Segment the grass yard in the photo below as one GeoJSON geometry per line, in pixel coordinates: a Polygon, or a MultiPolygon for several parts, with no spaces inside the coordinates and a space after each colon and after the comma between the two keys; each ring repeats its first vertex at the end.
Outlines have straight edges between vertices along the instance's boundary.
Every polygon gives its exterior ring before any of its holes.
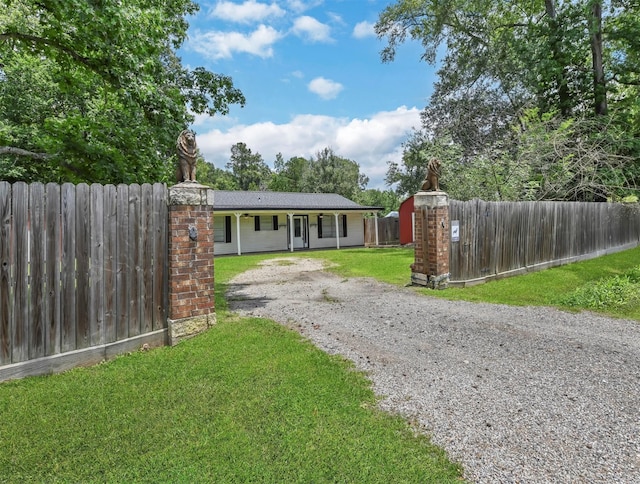
{"type": "Polygon", "coordinates": [[[417,436],[403,419],[379,411],[368,380],[343,359],[325,354],[291,331],[265,319],[240,319],[225,311],[221,291],[231,276],[255,264],[261,257],[219,258],[216,263],[219,323],[206,333],[175,346],[133,353],[91,368],[76,369],[60,375],[30,378],[0,384],[0,482],[185,482],[318,482],[460,482],[461,470],[423,436],[417,436]]]}
{"type": "MultiPolygon", "coordinates": [[[[0,384],[0,482],[458,482],[462,471],[423,436],[415,436],[406,422],[377,410],[369,382],[347,362],[323,353],[295,333],[265,319],[240,319],[229,313],[223,295],[231,277],[268,258],[294,256],[287,253],[215,259],[218,324],[208,332],[174,347],[129,354],[95,367],[77,369],[67,373],[0,384]]],[[[606,314],[640,319],[640,248],[596,259],[463,289],[436,291],[416,289],[430,296],[510,304],[553,305],[576,310],[593,307],[593,300],[616,301],[595,307],[606,314]]],[[[409,282],[413,250],[399,249],[347,249],[294,254],[299,256],[325,259],[333,264],[330,269],[343,277],[369,276],[401,286],[409,282]]]]}
{"type": "MultiPolygon", "coordinates": [[[[640,247],[601,257],[515,277],[503,279],[465,288],[451,288],[441,291],[426,289],[415,289],[426,295],[448,299],[516,305],[541,305],[554,306],[567,310],[590,310],[613,316],[640,320],[640,247]]],[[[397,285],[407,285],[410,281],[410,265],[413,261],[413,248],[393,248],[373,249],[358,248],[352,249],[307,252],[298,256],[324,259],[334,264],[327,269],[344,277],[372,277],[385,282],[397,285]]],[[[250,267],[262,260],[275,257],[274,255],[243,256],[243,269],[250,267]]],[[[235,266],[236,262],[225,258],[217,260],[218,267],[235,266]]]]}

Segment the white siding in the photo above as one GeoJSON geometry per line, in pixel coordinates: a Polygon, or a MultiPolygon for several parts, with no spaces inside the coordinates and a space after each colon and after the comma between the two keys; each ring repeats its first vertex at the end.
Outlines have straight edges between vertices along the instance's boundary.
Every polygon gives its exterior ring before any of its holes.
{"type": "MultiPolygon", "coordinates": [[[[279,213],[278,218],[278,230],[265,230],[255,231],[255,225],[254,216],[240,217],[241,253],[246,253],[275,251],[287,251],[289,233],[287,229],[287,217],[286,213],[279,213]]],[[[347,237],[340,237],[340,247],[364,246],[364,226],[362,213],[347,213],[347,237]]],[[[317,213],[308,214],[309,226],[309,245],[310,249],[319,248],[336,248],[336,238],[318,238],[317,213]]],[[[231,243],[215,242],[214,247],[214,255],[220,255],[237,254],[237,234],[236,227],[237,219],[235,215],[231,214],[231,243]]],[[[325,213],[323,217],[330,217],[335,225],[334,215],[325,213]]],[[[277,214],[259,214],[272,216],[277,214]]],[[[296,215],[306,215],[303,213],[296,213],[296,215]]],[[[219,214],[223,216],[229,214],[219,214]]]]}
{"type": "MultiPolygon", "coordinates": [[[[340,237],[340,247],[359,246],[364,246],[364,228],[363,215],[360,213],[347,213],[347,237],[340,237]]],[[[318,222],[317,213],[309,216],[310,224],[310,248],[336,248],[337,242],[335,237],[326,238],[328,237],[319,238],[317,223],[318,222]]],[[[332,214],[325,214],[322,216],[331,218],[334,225],[335,223],[335,216],[332,214]]]]}
{"type": "MultiPolygon", "coordinates": [[[[241,253],[287,250],[286,214],[278,214],[278,230],[265,230],[255,231],[255,216],[244,217],[240,216],[240,227],[241,253]]],[[[237,228],[236,230],[237,219],[235,215],[231,215],[231,243],[226,243],[216,242],[214,246],[214,254],[218,255],[237,254],[238,249],[237,244],[237,228]]],[[[276,214],[268,214],[271,217],[276,214]]]]}

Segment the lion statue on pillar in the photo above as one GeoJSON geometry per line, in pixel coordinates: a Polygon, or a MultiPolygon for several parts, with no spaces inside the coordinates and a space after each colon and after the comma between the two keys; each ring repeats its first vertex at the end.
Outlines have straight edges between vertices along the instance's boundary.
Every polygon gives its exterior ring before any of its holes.
{"type": "Polygon", "coordinates": [[[182,130],[179,136],[176,143],[178,162],[176,177],[178,183],[183,182],[196,182],[196,173],[197,147],[195,137],[195,133],[191,130],[182,130]]]}
{"type": "Polygon", "coordinates": [[[439,191],[439,180],[441,172],[441,163],[437,158],[433,158],[428,162],[427,169],[427,173],[421,185],[421,191],[439,191]]]}

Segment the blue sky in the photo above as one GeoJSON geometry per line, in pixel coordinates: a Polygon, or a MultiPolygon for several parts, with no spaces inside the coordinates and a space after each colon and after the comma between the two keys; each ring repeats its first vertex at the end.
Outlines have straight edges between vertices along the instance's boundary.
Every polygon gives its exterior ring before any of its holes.
{"type": "Polygon", "coordinates": [[[206,160],[223,169],[228,161],[232,144],[243,141],[254,153],[259,152],[270,167],[279,151],[286,160],[294,156],[311,157],[326,146],[332,148],[337,155],[359,162],[361,171],[370,178],[368,188],[385,189],[384,180],[388,160],[401,160],[402,143],[414,127],[419,127],[419,114],[426,104],[433,88],[436,69],[420,60],[421,49],[419,43],[409,42],[398,51],[395,62],[382,64],[379,53],[385,44],[374,35],[373,26],[379,14],[391,0],[203,0],[198,15],[190,18],[189,37],[179,53],[185,65],[192,67],[203,66],[212,71],[231,76],[235,85],[246,97],[246,107],[232,106],[228,116],[198,117],[192,128],[196,131],[198,145],[206,160]]]}

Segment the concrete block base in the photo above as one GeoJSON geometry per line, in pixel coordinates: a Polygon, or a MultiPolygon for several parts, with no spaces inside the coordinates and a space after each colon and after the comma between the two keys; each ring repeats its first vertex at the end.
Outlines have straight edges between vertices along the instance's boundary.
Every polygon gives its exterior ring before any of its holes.
{"type": "Polygon", "coordinates": [[[428,276],[422,273],[412,272],[411,275],[411,281],[413,285],[418,285],[430,288],[431,289],[445,289],[448,287],[450,280],[450,275],[449,273],[437,276],[428,276]]]}
{"type": "Polygon", "coordinates": [[[197,335],[205,331],[216,323],[216,316],[214,312],[210,314],[174,320],[168,319],[168,331],[169,343],[172,347],[183,340],[197,335]]]}

